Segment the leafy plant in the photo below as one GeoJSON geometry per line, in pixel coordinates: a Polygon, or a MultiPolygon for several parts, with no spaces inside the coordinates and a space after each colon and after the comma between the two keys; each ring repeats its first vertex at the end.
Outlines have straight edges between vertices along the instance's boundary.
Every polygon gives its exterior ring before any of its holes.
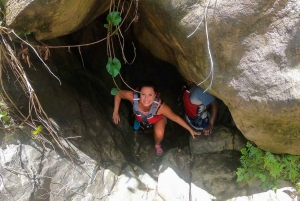
{"type": "MultiPolygon", "coordinates": [[[[124,63],[126,63],[130,64],[134,62],[128,62],[124,53],[124,38],[122,34],[122,30],[121,27],[122,23],[121,22],[125,20],[130,10],[130,8],[125,15],[124,19],[122,19],[121,14],[124,10],[124,9],[123,5],[120,9],[119,4],[118,4],[117,8],[114,4],[110,4],[110,8],[109,9],[110,11],[107,16],[106,19],[108,23],[103,25],[106,29],[107,27],[107,39],[106,37],[107,44],[107,48],[108,62],[106,66],[108,72],[111,74],[116,87],[111,89],[111,93],[112,95],[116,95],[119,91],[119,89],[116,82],[114,78],[118,75],[119,75],[122,80],[129,88],[133,90],[129,85],[125,82],[120,73],[121,63],[116,57],[116,52],[114,48],[113,37],[118,37],[119,43],[122,51],[122,55],[124,63]],[[122,11],[120,12],[116,11],[118,10],[122,11]]],[[[138,15],[136,11],[134,15],[134,17],[132,21],[129,25],[137,19],[138,15]]],[[[137,12],[137,7],[136,10],[137,12]]]]}
{"type": "Polygon", "coordinates": [[[245,181],[250,184],[253,180],[257,179],[261,181],[263,189],[265,190],[268,188],[275,190],[278,188],[279,180],[288,180],[296,186],[300,181],[300,156],[291,155],[287,154],[273,154],[270,152],[266,152],[254,146],[248,141],[245,148],[241,149],[242,157],[241,155],[240,161],[243,166],[237,169],[237,181],[245,181]]]}
{"type": "Polygon", "coordinates": [[[31,32],[27,31],[28,32],[18,31],[15,33],[19,36],[26,36],[31,34],[31,32]]]}
{"type": "Polygon", "coordinates": [[[34,135],[38,135],[43,129],[44,128],[40,125],[36,127],[36,129],[31,133],[34,135]]]}
{"type": "Polygon", "coordinates": [[[7,125],[11,124],[10,123],[10,117],[8,115],[7,111],[1,111],[0,109],[0,117],[1,121],[2,121],[7,125]]]}

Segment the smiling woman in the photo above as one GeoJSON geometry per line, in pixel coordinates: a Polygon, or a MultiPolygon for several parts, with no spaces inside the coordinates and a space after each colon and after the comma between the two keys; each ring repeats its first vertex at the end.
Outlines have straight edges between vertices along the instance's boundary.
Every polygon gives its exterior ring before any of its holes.
{"type": "Polygon", "coordinates": [[[154,129],[154,133],[155,147],[157,155],[163,155],[163,150],[161,147],[161,142],[164,137],[165,128],[168,118],[177,123],[189,131],[193,138],[195,138],[195,135],[200,135],[200,132],[195,131],[181,118],[171,110],[169,106],[160,99],[159,94],[155,89],[154,84],[148,82],[141,85],[140,89],[140,93],[128,90],[121,90],[116,96],[115,94],[114,105],[113,120],[116,125],[120,122],[120,117],[118,113],[121,99],[125,99],[130,101],[133,105],[133,109],[135,114],[135,119],[139,122],[145,125],[153,125],[154,129]]]}

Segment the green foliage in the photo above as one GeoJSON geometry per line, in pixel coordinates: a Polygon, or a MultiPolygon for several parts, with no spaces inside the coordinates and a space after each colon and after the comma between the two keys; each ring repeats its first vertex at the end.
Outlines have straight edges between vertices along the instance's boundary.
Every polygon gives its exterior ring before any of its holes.
{"type": "Polygon", "coordinates": [[[37,127],[36,128],[32,133],[34,135],[38,135],[43,129],[44,128],[40,125],[37,127]]]}
{"type": "Polygon", "coordinates": [[[121,15],[120,17],[120,12],[114,11],[115,12],[110,12],[107,17],[107,19],[106,17],[108,23],[111,23],[115,26],[119,25],[122,20],[121,15]]]}
{"type": "Polygon", "coordinates": [[[116,88],[112,88],[111,91],[111,95],[115,95],[119,93],[119,90],[116,88]]]}
{"type": "Polygon", "coordinates": [[[20,31],[16,30],[16,33],[17,36],[13,35],[12,33],[10,36],[13,40],[17,38],[18,35],[20,38],[21,38],[25,40],[25,41],[29,41],[27,40],[27,36],[31,34],[31,32],[27,31],[28,32],[20,31]]]}
{"type": "MultiPolygon", "coordinates": [[[[112,31],[112,26],[118,26],[122,20],[121,15],[120,17],[120,12],[114,11],[112,12],[111,12],[107,15],[106,19],[108,23],[109,24],[104,24],[104,27],[108,29],[108,37],[110,37],[111,33],[109,32],[112,32],[112,35],[118,35],[118,29],[112,31]]],[[[113,76],[111,77],[116,77],[120,72],[121,67],[121,63],[117,58],[113,58],[112,60],[111,56],[112,54],[111,49],[113,49],[113,47],[111,47],[112,44],[109,43],[110,40],[108,38],[108,46],[110,47],[108,53],[109,56],[107,66],[106,64],[107,71],[113,76]]],[[[115,95],[119,92],[118,89],[114,88],[111,89],[111,94],[114,95],[115,95]]]]}
{"type": "Polygon", "coordinates": [[[10,117],[8,115],[7,111],[4,111],[0,110],[0,120],[4,122],[6,125],[10,125],[10,117]]]}
{"type": "Polygon", "coordinates": [[[28,32],[18,31],[17,30],[16,34],[21,37],[24,36],[30,35],[31,33],[32,32],[26,31],[28,32]]]}
{"type": "Polygon", "coordinates": [[[274,189],[278,189],[279,179],[291,181],[295,186],[299,185],[300,179],[300,156],[296,156],[287,154],[276,155],[269,152],[266,152],[258,148],[253,146],[249,141],[245,148],[241,149],[242,155],[240,159],[242,167],[238,168],[237,173],[237,181],[245,181],[250,184],[253,180],[257,179],[261,181],[263,189],[265,190],[268,188],[274,189]]]}
{"type": "Polygon", "coordinates": [[[114,77],[115,77],[119,74],[121,66],[121,65],[120,61],[116,58],[112,59],[113,58],[109,58],[108,61],[107,65],[106,66],[108,72],[114,77]]]}

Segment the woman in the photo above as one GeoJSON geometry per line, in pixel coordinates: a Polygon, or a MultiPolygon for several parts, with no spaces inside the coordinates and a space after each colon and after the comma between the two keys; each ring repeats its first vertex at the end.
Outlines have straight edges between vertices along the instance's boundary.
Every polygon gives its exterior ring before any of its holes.
{"type": "Polygon", "coordinates": [[[114,105],[113,120],[115,124],[119,123],[120,119],[119,112],[118,114],[121,99],[125,99],[131,101],[131,103],[135,105],[134,110],[136,116],[136,120],[146,123],[154,124],[154,131],[155,147],[157,155],[163,155],[163,150],[161,147],[161,141],[163,140],[165,128],[167,121],[166,117],[177,123],[189,131],[193,138],[195,138],[195,135],[200,135],[201,133],[195,131],[181,118],[172,111],[169,106],[164,103],[161,99],[160,100],[153,84],[149,83],[144,83],[140,88],[140,97],[138,98],[135,92],[128,90],[121,90],[116,96],[115,94],[114,105]]]}

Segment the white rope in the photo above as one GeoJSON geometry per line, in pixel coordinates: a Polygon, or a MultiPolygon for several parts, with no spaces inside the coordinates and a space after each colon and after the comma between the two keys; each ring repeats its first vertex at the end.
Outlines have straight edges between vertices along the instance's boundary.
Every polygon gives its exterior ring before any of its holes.
{"type": "Polygon", "coordinates": [[[214,76],[214,65],[212,57],[210,48],[209,37],[207,25],[207,17],[205,14],[205,28],[206,32],[207,46],[209,54],[210,62],[211,66],[209,75],[206,78],[206,79],[198,84],[196,85],[198,86],[205,82],[211,75],[211,78],[210,85],[205,89],[203,93],[204,93],[208,90],[211,89],[212,84],[214,76]]]}
{"type": "Polygon", "coordinates": [[[209,86],[205,89],[203,93],[210,89],[211,89],[212,84],[214,76],[214,65],[210,48],[209,37],[207,25],[207,17],[208,7],[210,3],[211,0],[209,0],[205,8],[205,11],[203,16],[201,20],[198,24],[194,31],[189,35],[186,37],[188,38],[196,32],[199,28],[202,23],[203,19],[205,19],[205,31],[206,35],[207,47],[209,55],[210,61],[210,70],[209,74],[203,81],[196,85],[198,86],[202,84],[206,81],[211,77],[211,80],[209,86]]]}

